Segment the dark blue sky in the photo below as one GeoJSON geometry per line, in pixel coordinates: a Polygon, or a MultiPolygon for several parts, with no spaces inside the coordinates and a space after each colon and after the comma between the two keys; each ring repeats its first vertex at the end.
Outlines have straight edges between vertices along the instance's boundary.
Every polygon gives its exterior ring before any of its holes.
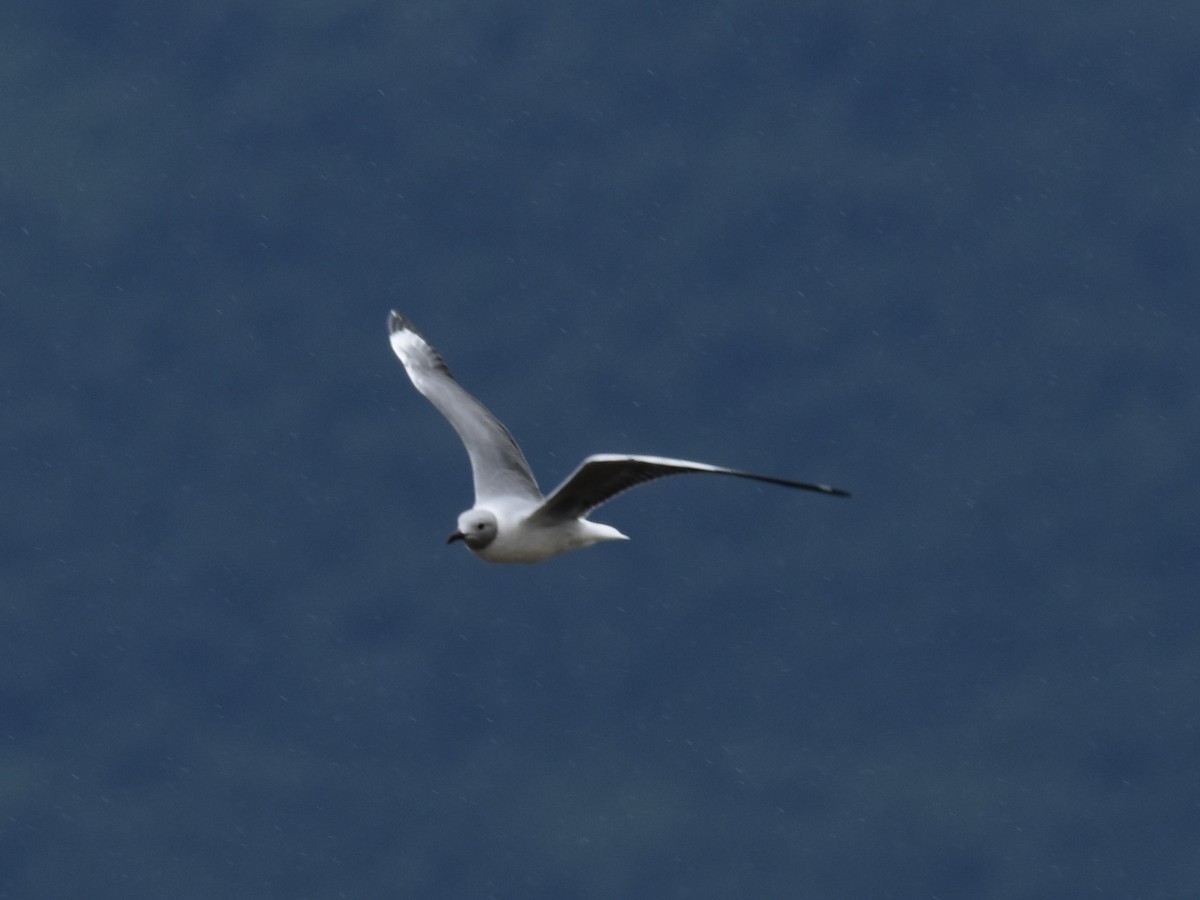
{"type": "Polygon", "coordinates": [[[1200,894],[1194,851],[1200,838],[1197,421],[1198,14],[1187,5],[778,3],[255,4],[49,3],[3,12],[0,274],[4,508],[0,551],[0,897],[1065,897],[1187,898],[1200,894]],[[676,455],[850,488],[849,502],[718,479],[676,478],[624,495],[595,514],[633,537],[533,567],[491,567],[442,542],[471,498],[466,457],[449,427],[411,387],[387,346],[386,311],[408,314],[520,440],[545,489],[594,451],[676,455]]]}

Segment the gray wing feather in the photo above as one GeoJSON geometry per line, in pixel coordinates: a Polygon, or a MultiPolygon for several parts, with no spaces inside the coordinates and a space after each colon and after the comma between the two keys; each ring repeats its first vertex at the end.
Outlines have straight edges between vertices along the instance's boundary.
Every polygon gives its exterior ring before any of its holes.
{"type": "Polygon", "coordinates": [[[795,481],[751,473],[708,464],[653,456],[602,454],[588,457],[545,501],[532,516],[548,524],[580,517],[624,491],[641,484],[670,475],[693,473],[715,474],[743,478],[836,496],[849,496],[848,492],[822,484],[795,481]]]}
{"type": "Polygon", "coordinates": [[[522,451],[504,425],[479,401],[459,385],[438,353],[405,317],[394,311],[389,316],[389,331],[394,352],[403,364],[415,388],[437,408],[455,429],[465,446],[471,462],[477,505],[486,499],[514,496],[541,501],[542,496],[522,451]]]}

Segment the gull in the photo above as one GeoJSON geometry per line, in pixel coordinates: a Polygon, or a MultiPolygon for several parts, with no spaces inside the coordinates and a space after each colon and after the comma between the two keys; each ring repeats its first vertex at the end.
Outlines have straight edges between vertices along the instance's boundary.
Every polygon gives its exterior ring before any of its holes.
{"type": "Polygon", "coordinates": [[[391,346],[416,389],[442,413],[463,441],[472,465],[475,505],[458,517],[456,529],[446,543],[461,541],[479,558],[492,563],[539,562],[595,543],[629,539],[614,527],[590,521],[586,514],[623,491],[663,476],[687,473],[703,473],[731,476],[835,496],[849,496],[848,492],[827,485],[788,480],[699,462],[645,455],[598,454],[587,457],[569,477],[548,496],[542,495],[521,449],[505,426],[478,400],[459,385],[439,354],[405,317],[392,310],[388,322],[391,346]]]}

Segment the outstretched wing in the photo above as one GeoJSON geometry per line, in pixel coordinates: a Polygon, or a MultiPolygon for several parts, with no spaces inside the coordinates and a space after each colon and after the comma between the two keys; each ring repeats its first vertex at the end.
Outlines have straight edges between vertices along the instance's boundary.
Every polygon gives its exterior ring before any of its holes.
{"type": "Polygon", "coordinates": [[[533,475],[521,450],[505,426],[481,403],[459,385],[438,353],[405,317],[392,310],[388,322],[392,349],[403,364],[413,384],[448,420],[464,443],[472,466],[476,505],[495,498],[520,497],[536,501],[543,499],[533,475]]]}
{"type": "Polygon", "coordinates": [[[556,489],[535,512],[532,518],[547,524],[580,517],[627,489],[665,476],[689,473],[703,473],[738,477],[836,496],[849,496],[848,492],[827,485],[795,481],[751,473],[698,462],[642,455],[599,454],[588,457],[565,482],[556,489]]]}

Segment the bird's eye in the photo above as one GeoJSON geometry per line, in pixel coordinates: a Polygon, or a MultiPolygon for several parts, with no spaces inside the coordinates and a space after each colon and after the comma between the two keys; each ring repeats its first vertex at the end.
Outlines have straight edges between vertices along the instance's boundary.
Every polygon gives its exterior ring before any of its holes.
{"type": "Polygon", "coordinates": [[[477,523],[476,528],[476,530],[483,530],[484,528],[484,523],[477,523]]]}

